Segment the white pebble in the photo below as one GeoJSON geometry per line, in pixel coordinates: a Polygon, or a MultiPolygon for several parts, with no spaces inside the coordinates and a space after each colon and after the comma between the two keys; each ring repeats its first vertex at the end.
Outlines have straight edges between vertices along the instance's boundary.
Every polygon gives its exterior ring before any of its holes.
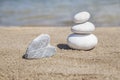
{"type": "Polygon", "coordinates": [[[98,41],[96,36],[93,34],[84,35],[76,34],[70,34],[67,39],[68,46],[74,49],[87,50],[89,50],[93,48],[97,45],[98,41]]]}
{"type": "Polygon", "coordinates": [[[74,34],[75,33],[88,34],[93,32],[95,29],[94,23],[93,25],[91,22],[87,22],[85,23],[76,25],[71,28],[71,30],[74,34]]]}
{"type": "Polygon", "coordinates": [[[74,17],[74,22],[77,23],[83,23],[87,21],[90,17],[90,14],[87,12],[81,12],[77,13],[74,17]]]}

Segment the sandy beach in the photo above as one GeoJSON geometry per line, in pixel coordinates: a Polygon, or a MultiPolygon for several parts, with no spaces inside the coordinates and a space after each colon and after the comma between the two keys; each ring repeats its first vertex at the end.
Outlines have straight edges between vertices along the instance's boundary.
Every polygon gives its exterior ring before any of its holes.
{"type": "Polygon", "coordinates": [[[73,33],[70,31],[70,27],[14,27],[6,28],[0,27],[0,80],[120,80],[120,27],[97,27],[94,33],[98,38],[99,42],[98,44],[93,50],[87,51],[73,50],[68,47],[66,43],[66,39],[68,35],[68,34],[73,33]],[[51,37],[51,45],[53,45],[56,47],[57,51],[56,55],[53,56],[49,58],[36,59],[32,60],[27,60],[22,58],[22,57],[26,51],[26,49],[29,43],[36,37],[42,33],[46,33],[50,35],[51,37]]]}

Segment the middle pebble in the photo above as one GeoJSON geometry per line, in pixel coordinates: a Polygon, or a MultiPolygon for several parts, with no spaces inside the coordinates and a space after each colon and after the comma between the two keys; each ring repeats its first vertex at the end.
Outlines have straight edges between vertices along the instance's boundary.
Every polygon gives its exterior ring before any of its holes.
{"type": "Polygon", "coordinates": [[[94,23],[93,25],[91,22],[87,22],[85,23],[76,25],[71,28],[71,31],[74,33],[80,33],[83,34],[81,33],[86,34],[92,33],[95,29],[94,23]]]}

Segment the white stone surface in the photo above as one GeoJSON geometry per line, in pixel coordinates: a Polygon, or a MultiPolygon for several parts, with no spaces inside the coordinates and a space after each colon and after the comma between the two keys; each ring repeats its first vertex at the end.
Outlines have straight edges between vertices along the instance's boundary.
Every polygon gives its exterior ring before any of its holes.
{"type": "Polygon", "coordinates": [[[93,48],[97,45],[98,41],[97,37],[93,34],[84,35],[76,34],[70,34],[67,39],[68,46],[74,49],[87,50],[89,50],[93,48]]]}
{"type": "Polygon", "coordinates": [[[26,51],[26,55],[25,53],[24,58],[38,58],[49,57],[55,54],[56,50],[55,47],[51,46],[50,46],[49,42],[50,44],[50,36],[47,34],[41,34],[41,35],[34,39],[29,45],[26,51]]]}
{"type": "Polygon", "coordinates": [[[91,22],[87,22],[85,23],[76,25],[71,28],[71,30],[74,34],[75,33],[88,34],[93,32],[95,29],[94,23],[93,25],[91,22]]]}
{"type": "Polygon", "coordinates": [[[75,15],[74,18],[74,22],[77,23],[83,23],[87,21],[88,19],[89,21],[90,15],[89,13],[84,11],[85,12],[80,12],[75,15]]]}

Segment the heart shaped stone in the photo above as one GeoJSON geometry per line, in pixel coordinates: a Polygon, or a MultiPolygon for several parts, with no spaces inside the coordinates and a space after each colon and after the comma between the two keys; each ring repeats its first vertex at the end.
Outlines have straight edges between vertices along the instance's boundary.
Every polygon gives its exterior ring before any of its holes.
{"type": "Polygon", "coordinates": [[[29,45],[24,56],[23,57],[28,59],[33,58],[38,58],[49,57],[55,54],[56,50],[55,47],[50,45],[50,36],[47,34],[41,34],[41,35],[34,39],[29,45]]]}

